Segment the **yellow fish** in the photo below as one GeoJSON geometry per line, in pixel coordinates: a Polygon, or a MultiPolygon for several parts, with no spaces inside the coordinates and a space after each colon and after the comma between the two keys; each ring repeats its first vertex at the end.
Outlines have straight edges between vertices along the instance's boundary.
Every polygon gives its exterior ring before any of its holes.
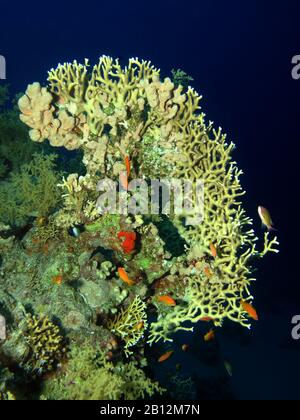
{"type": "Polygon", "coordinates": [[[273,222],[272,220],[269,212],[265,207],[259,206],[258,209],[258,213],[262,222],[263,226],[266,226],[269,231],[273,230],[277,230],[273,228],[273,222]]]}

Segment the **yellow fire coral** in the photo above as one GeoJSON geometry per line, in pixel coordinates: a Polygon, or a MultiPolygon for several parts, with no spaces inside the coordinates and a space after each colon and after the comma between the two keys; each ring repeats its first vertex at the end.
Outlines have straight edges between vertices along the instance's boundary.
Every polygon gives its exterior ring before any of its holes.
{"type": "MultiPolygon", "coordinates": [[[[184,263],[190,262],[189,270],[182,267],[184,281],[186,285],[182,303],[166,316],[160,316],[157,322],[151,324],[149,343],[157,342],[161,339],[169,341],[172,333],[179,330],[194,330],[183,323],[187,321],[195,323],[204,318],[212,319],[217,327],[222,325],[223,320],[227,318],[244,326],[250,328],[247,314],[241,305],[241,301],[253,301],[248,287],[255,279],[251,277],[251,261],[255,258],[261,258],[268,252],[277,252],[277,238],[269,239],[269,232],[264,235],[264,246],[262,251],[258,251],[256,245],[257,238],[251,226],[253,222],[246,215],[239,198],[245,194],[241,187],[239,178],[242,173],[236,165],[231,156],[235,144],[227,144],[225,135],[213,129],[212,124],[206,126],[203,114],[194,113],[187,123],[182,124],[182,140],[177,146],[185,158],[185,164],[177,162],[174,168],[174,176],[195,181],[199,179],[203,180],[205,192],[203,221],[197,225],[185,227],[179,218],[174,218],[174,222],[182,236],[186,241],[191,252],[184,263]],[[209,262],[209,274],[205,268],[209,262]]],[[[179,271],[178,276],[182,277],[179,271]]]]}
{"type": "Polygon", "coordinates": [[[131,304],[125,309],[121,309],[120,313],[109,323],[108,328],[114,333],[122,338],[125,342],[124,351],[127,357],[132,353],[129,348],[137,344],[140,339],[144,336],[145,331],[147,327],[146,304],[141,300],[141,298],[137,295],[131,304]]]}
{"type": "Polygon", "coordinates": [[[58,374],[56,378],[50,378],[44,385],[42,398],[58,400],[118,400],[122,399],[129,400],[133,400],[151,397],[157,393],[162,394],[165,390],[145,375],[144,371],[134,362],[124,364],[120,362],[114,365],[106,360],[104,354],[98,354],[94,348],[83,343],[78,347],[73,347],[70,352],[70,359],[64,370],[58,374]]]}

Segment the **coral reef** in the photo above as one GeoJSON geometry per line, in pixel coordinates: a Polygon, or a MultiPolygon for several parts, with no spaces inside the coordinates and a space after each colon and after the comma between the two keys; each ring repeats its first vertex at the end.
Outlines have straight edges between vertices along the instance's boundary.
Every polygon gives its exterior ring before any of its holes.
{"type": "Polygon", "coordinates": [[[164,390],[158,383],[153,381],[146,377],[144,372],[139,368],[135,362],[113,364],[107,361],[103,353],[98,353],[90,346],[84,345],[79,348],[75,347],[71,350],[70,360],[65,370],[63,370],[57,378],[46,381],[42,390],[44,398],[58,400],[117,400],[121,399],[130,400],[151,397],[155,394],[164,392],[164,390]]]}
{"type": "MultiPolygon", "coordinates": [[[[25,143],[26,124],[34,147],[43,147],[42,152],[21,155],[24,162],[14,162],[11,156],[8,116],[0,119],[0,175],[0,313],[6,317],[8,338],[0,343],[0,360],[5,368],[14,371],[17,384],[22,384],[24,371],[35,381],[39,381],[41,392],[33,397],[44,399],[124,399],[149,398],[163,389],[146,375],[145,346],[161,341],[172,341],[176,331],[191,331],[200,319],[209,320],[220,328],[226,318],[248,328],[251,324],[249,315],[245,310],[245,303],[252,303],[253,263],[269,252],[277,252],[277,238],[266,232],[261,249],[252,227],[252,222],[243,209],[241,198],[244,194],[239,179],[242,172],[232,158],[234,144],[226,142],[226,136],[206,121],[200,107],[201,98],[188,84],[192,79],[181,71],[173,72],[173,78],[160,79],[160,71],[149,62],[131,58],[125,68],[110,57],[102,56],[97,64],[91,69],[87,59],[83,65],[76,62],[62,64],[48,73],[48,86],[32,83],[18,101],[21,122],[15,125],[25,143]],[[130,186],[130,180],[140,180],[149,193],[152,179],[190,181],[194,186],[200,178],[204,184],[204,213],[202,223],[189,223],[194,214],[190,212],[175,213],[173,206],[168,213],[162,205],[158,215],[148,207],[145,213],[123,211],[122,205],[128,200],[137,204],[137,211],[146,201],[146,197],[135,195],[130,186]],[[115,187],[116,207],[104,207],[99,200],[100,194],[109,183],[115,187]],[[61,153],[62,146],[69,153],[81,152],[83,166],[76,165],[78,155],[70,155],[71,165],[61,153]],[[58,159],[48,152],[54,148],[61,154],[58,159]],[[63,169],[54,165],[58,161],[66,163],[63,169]],[[64,342],[71,344],[66,353],[64,342]]],[[[194,202],[196,198],[194,189],[188,200],[194,202]]],[[[173,384],[179,384],[183,377],[176,377],[173,384]]]]}

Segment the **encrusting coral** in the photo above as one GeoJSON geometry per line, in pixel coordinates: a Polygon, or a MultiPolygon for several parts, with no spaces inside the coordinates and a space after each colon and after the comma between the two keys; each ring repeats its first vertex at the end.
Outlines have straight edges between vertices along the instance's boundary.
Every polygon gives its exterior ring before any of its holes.
{"type": "MultiPolygon", "coordinates": [[[[269,252],[277,252],[277,239],[265,234],[262,249],[257,246],[258,240],[252,228],[252,222],[243,209],[241,198],[244,194],[239,179],[242,173],[232,158],[234,144],[227,143],[225,134],[206,121],[200,109],[200,97],[188,83],[192,80],[183,72],[173,72],[173,78],[160,79],[160,71],[149,62],[131,58],[126,68],[122,68],[118,61],[103,55],[92,69],[87,60],[82,65],[77,62],[62,64],[48,73],[48,87],[33,82],[19,100],[20,118],[30,128],[29,137],[37,144],[49,140],[50,146],[63,147],[69,151],[78,150],[82,153],[84,172],[79,167],[77,173],[60,173],[54,169],[54,159],[49,154],[36,156],[13,176],[5,176],[0,193],[15,212],[4,211],[0,236],[1,267],[0,281],[10,293],[0,292],[0,304],[4,303],[16,325],[17,315],[13,303],[15,299],[30,307],[33,313],[46,313],[48,318],[31,318],[31,323],[39,326],[58,318],[63,330],[74,346],[69,359],[45,386],[43,397],[57,399],[144,398],[159,390],[158,385],[153,385],[138,364],[143,356],[142,347],[162,340],[171,342],[174,332],[182,330],[191,331],[198,320],[208,320],[220,327],[227,318],[248,328],[250,315],[245,308],[253,302],[250,287],[254,281],[252,267],[253,261],[269,252]],[[121,197],[135,198],[130,186],[130,180],[140,179],[148,191],[152,179],[189,181],[194,187],[200,179],[204,187],[203,217],[199,223],[188,223],[195,214],[185,212],[178,214],[171,208],[169,214],[151,214],[150,207],[146,213],[109,211],[99,204],[100,184],[104,179],[113,183],[121,197]],[[83,338],[91,339],[90,346],[99,343],[101,353],[108,355],[110,361],[100,362],[86,350],[85,356],[78,351],[83,338]],[[14,224],[18,218],[24,225],[29,218],[32,224],[16,238],[7,224],[14,224]],[[16,194],[5,194],[5,189],[16,185],[16,194]],[[22,204],[21,194],[31,197],[22,204]],[[15,209],[17,202],[21,208],[19,216],[15,209]],[[147,316],[156,311],[157,318],[147,316]]],[[[54,341],[59,348],[47,359],[51,368],[63,356],[62,339],[55,328],[54,341]]],[[[20,357],[12,357],[8,343],[13,343],[14,332],[0,350],[7,357],[15,361],[26,356],[24,348],[19,348],[20,357]]],[[[32,371],[44,371],[43,354],[38,351],[32,371]]],[[[188,199],[195,202],[195,189],[188,199]]],[[[4,175],[6,161],[1,161],[4,175]]],[[[146,202],[145,196],[136,202],[146,202]]]]}

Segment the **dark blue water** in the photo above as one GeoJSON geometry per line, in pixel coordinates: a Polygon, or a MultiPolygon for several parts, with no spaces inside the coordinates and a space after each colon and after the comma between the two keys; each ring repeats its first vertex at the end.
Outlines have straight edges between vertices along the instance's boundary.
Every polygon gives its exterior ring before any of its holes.
{"type": "MultiPolygon", "coordinates": [[[[112,2],[92,1],[81,3],[65,1],[58,4],[33,2],[15,3],[1,0],[0,5],[0,53],[7,59],[7,80],[13,93],[21,91],[32,81],[45,81],[48,70],[59,62],[89,58],[93,64],[103,54],[120,57],[124,61],[133,56],[150,60],[168,76],[172,68],[182,68],[195,79],[194,86],[204,96],[203,108],[208,118],[223,129],[237,146],[235,157],[245,174],[242,181],[247,193],[244,203],[250,216],[254,218],[256,228],[261,229],[257,214],[257,206],[261,204],[270,209],[279,232],[281,251],[278,256],[270,255],[259,264],[258,279],[254,293],[262,320],[246,340],[236,331],[231,334],[224,331],[216,352],[229,353],[235,367],[230,389],[232,398],[300,398],[297,382],[300,372],[300,347],[290,336],[292,316],[300,312],[299,241],[299,153],[300,82],[291,78],[292,57],[300,52],[299,2],[290,0],[273,2],[257,0],[247,1],[184,1],[154,0],[150,2],[118,0],[112,2]]],[[[195,363],[202,366],[195,349],[195,363]]]]}

